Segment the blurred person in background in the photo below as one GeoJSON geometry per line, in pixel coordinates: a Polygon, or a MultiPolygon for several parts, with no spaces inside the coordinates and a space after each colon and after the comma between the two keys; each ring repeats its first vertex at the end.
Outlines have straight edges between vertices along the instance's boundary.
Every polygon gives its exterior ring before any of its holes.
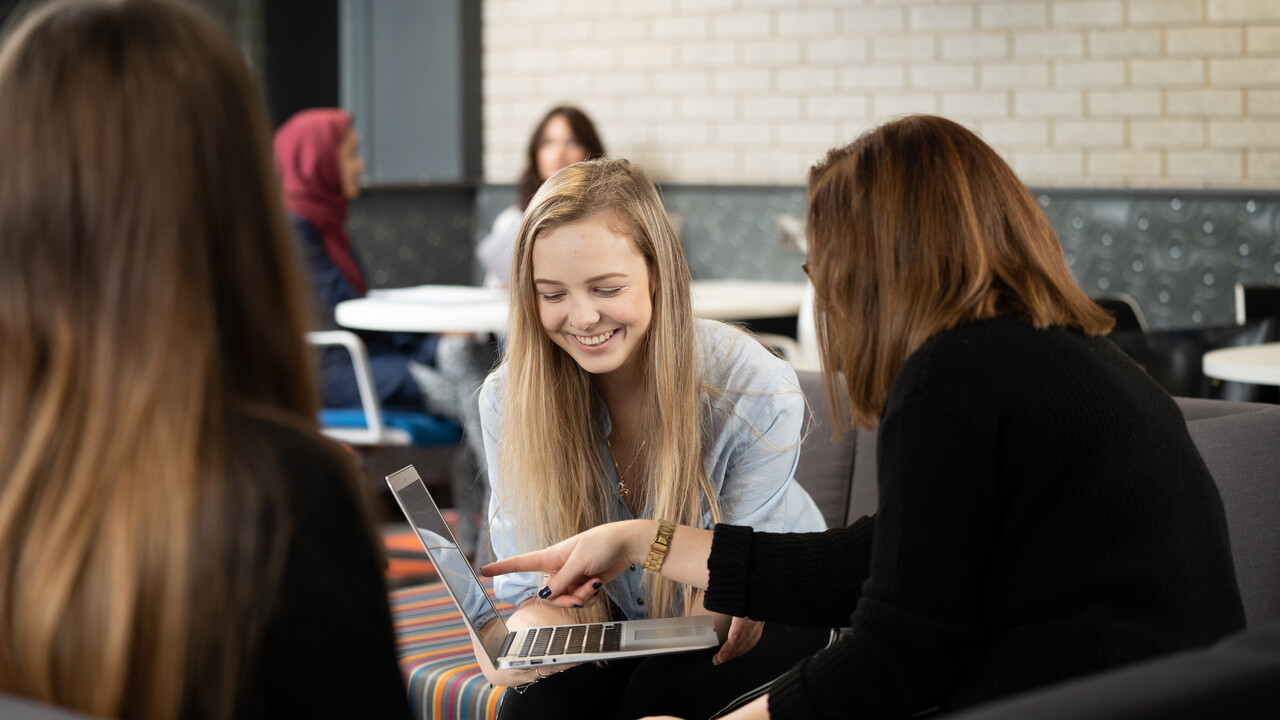
{"type": "MultiPolygon", "coordinates": [[[[346,229],[349,202],[360,194],[359,177],[365,167],[359,152],[359,135],[347,110],[314,107],[292,115],[275,133],[274,150],[289,220],[305,256],[317,305],[319,328],[338,328],[334,315],[338,303],[367,295],[367,278],[346,229]]],[[[456,530],[461,545],[468,553],[475,549],[479,513],[484,491],[484,454],[479,422],[477,392],[494,359],[490,345],[467,334],[433,334],[357,331],[366,347],[378,399],[384,409],[429,413],[450,419],[463,428],[467,446],[454,470],[453,501],[460,514],[456,530]]],[[[325,407],[361,407],[359,392],[348,351],[333,346],[321,354],[322,399],[325,407]]]]}
{"type": "Polygon", "coordinates": [[[522,218],[530,201],[543,182],[560,169],[576,162],[605,156],[606,152],[592,121],[584,112],[573,106],[557,106],[546,113],[533,132],[528,144],[525,168],[521,175],[518,189],[517,203],[504,209],[495,220],[489,234],[476,246],[476,257],[485,272],[485,285],[504,288],[509,285],[512,265],[512,255],[522,218]]]}

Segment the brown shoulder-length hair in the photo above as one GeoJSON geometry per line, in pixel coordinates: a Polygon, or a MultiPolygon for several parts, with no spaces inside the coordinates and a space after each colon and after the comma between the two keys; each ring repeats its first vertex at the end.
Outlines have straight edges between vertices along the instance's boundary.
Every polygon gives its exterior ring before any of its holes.
{"type": "Polygon", "coordinates": [[[315,429],[316,386],[304,342],[306,295],[274,178],[267,113],[239,49],[214,21],[190,4],[167,0],[60,0],[35,8],[7,34],[0,53],[0,452],[0,689],[103,716],[136,718],[233,717],[254,664],[287,524],[267,473],[239,453],[249,415],[270,414],[308,432],[315,429]]]}
{"type": "MultiPolygon", "coordinates": [[[[832,150],[809,174],[808,267],[815,292],[816,324],[829,402],[846,393],[854,424],[874,428],[894,378],[907,357],[934,334],[969,321],[1010,314],[1022,316],[1035,327],[1066,326],[1094,335],[1109,332],[1114,320],[1078,287],[1067,267],[1055,233],[1035,199],[996,152],[972,132],[954,122],[936,116],[916,115],[895,120],[865,133],[849,145],[832,150]]],[[[841,431],[847,415],[833,412],[841,431]]]]}
{"type": "Polygon", "coordinates": [[[521,210],[525,209],[545,179],[539,175],[537,164],[537,152],[546,126],[553,117],[560,116],[567,121],[575,138],[587,150],[587,160],[605,157],[606,152],[592,121],[584,112],[574,106],[558,106],[548,111],[540,121],[530,138],[526,153],[526,165],[519,181],[519,200],[521,210]]]}

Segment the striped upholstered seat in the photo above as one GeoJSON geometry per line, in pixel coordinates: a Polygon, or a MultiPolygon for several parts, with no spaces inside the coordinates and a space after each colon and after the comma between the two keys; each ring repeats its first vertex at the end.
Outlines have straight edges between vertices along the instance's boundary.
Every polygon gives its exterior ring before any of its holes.
{"type": "MultiPolygon", "coordinates": [[[[405,676],[415,716],[427,720],[488,720],[494,717],[503,688],[491,687],[476,663],[470,639],[456,606],[441,582],[398,590],[390,594],[401,668],[405,676]]],[[[514,608],[500,603],[499,610],[508,616],[514,608]]],[[[490,580],[484,579],[485,586],[492,592],[490,580]]]]}

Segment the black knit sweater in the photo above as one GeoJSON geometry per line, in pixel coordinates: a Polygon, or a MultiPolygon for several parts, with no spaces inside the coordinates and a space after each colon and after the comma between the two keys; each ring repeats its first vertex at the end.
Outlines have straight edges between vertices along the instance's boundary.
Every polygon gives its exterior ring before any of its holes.
{"type": "Polygon", "coordinates": [[[891,387],[877,439],[880,505],[876,516],[825,533],[781,535],[722,525],[715,529],[706,607],[724,613],[799,625],[852,625],[853,634],[798,666],[771,688],[769,708],[773,718],[876,717],[901,718],[932,707],[957,708],[1183,648],[1204,645],[1245,626],[1220,498],[1179,411],[1167,394],[1108,340],[1064,329],[1037,330],[1013,316],[966,324],[932,338],[908,359],[891,387]]]}

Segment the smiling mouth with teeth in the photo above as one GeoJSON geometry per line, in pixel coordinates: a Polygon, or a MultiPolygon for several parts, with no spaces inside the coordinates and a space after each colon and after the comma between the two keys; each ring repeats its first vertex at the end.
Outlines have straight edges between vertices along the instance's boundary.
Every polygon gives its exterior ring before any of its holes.
{"type": "Polygon", "coordinates": [[[612,330],[607,332],[592,336],[584,336],[574,335],[578,342],[587,346],[597,346],[608,340],[614,335],[616,331],[612,330]]]}

